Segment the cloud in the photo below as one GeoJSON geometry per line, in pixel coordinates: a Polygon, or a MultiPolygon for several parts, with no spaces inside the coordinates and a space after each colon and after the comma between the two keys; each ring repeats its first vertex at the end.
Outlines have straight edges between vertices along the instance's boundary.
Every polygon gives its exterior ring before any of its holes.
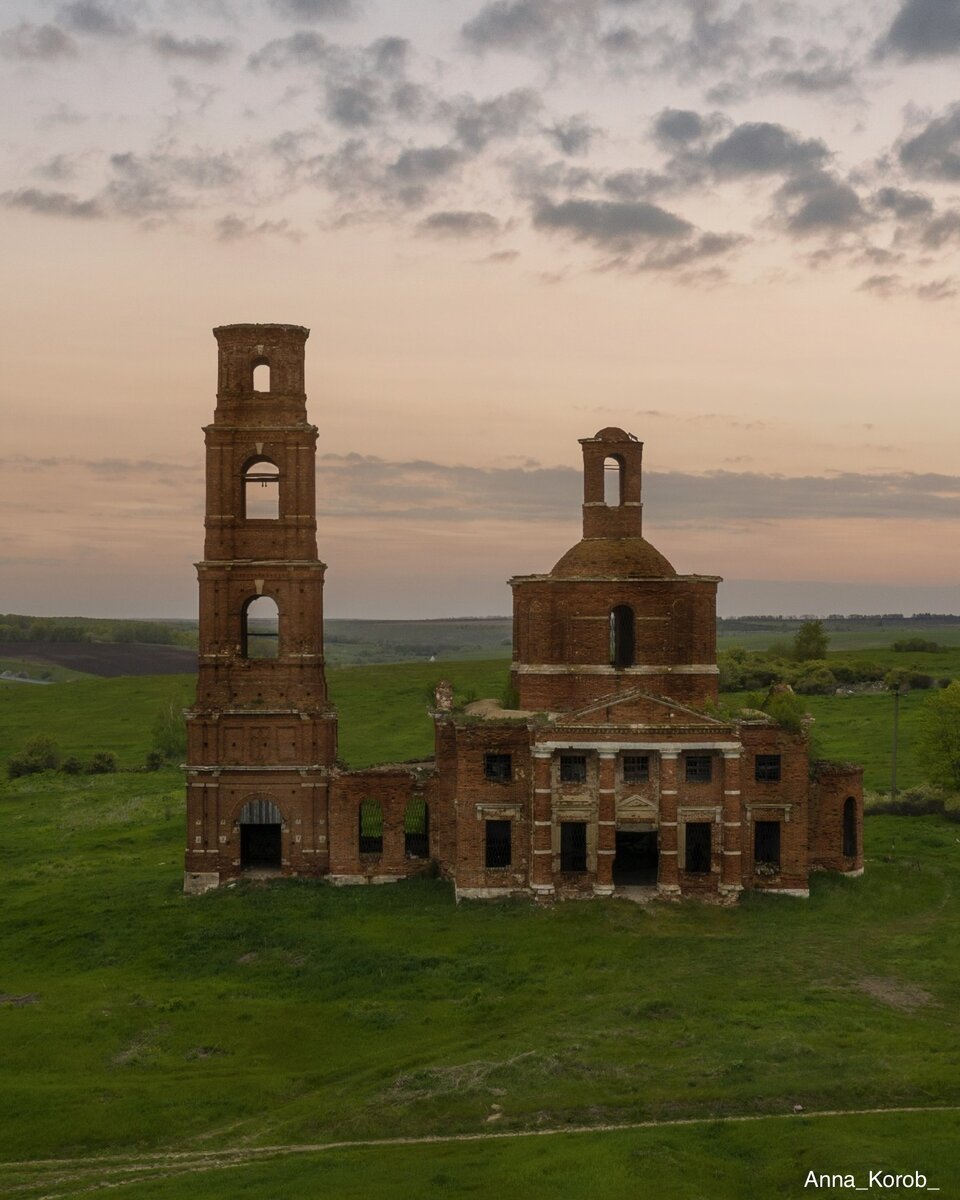
{"type": "Polygon", "coordinates": [[[855,229],[868,219],[856,191],[847,183],[830,173],[815,170],[787,179],[778,191],[776,197],[779,207],[779,217],[787,231],[796,236],[807,236],[813,234],[837,234],[855,229]]]}
{"type": "Polygon", "coordinates": [[[557,122],[552,126],[544,129],[544,132],[556,146],[560,152],[566,155],[575,155],[588,152],[594,139],[601,131],[589,123],[584,115],[579,114],[557,122]]]}
{"type": "Polygon", "coordinates": [[[960,180],[960,103],[952,105],[943,115],[931,119],[920,132],[910,137],[902,138],[898,144],[898,155],[900,163],[911,176],[953,182],[960,180]]]}
{"type": "Polygon", "coordinates": [[[487,236],[499,232],[500,224],[491,214],[481,211],[438,211],[421,220],[417,227],[418,232],[426,234],[455,237],[466,237],[487,236]]]}
{"type": "Polygon", "coordinates": [[[536,92],[528,88],[519,88],[480,102],[472,96],[461,97],[445,107],[452,117],[455,135],[471,153],[480,153],[492,139],[514,137],[530,124],[541,108],[541,101],[536,92]]]}
{"type": "Polygon", "coordinates": [[[227,153],[206,153],[197,151],[192,154],[156,153],[144,156],[131,152],[112,154],[109,161],[114,175],[102,193],[104,198],[118,213],[136,218],[168,215],[189,206],[193,201],[188,192],[212,192],[229,188],[240,181],[241,173],[227,153]]]}
{"type": "MultiPolygon", "coordinates": [[[[578,18],[577,4],[564,0],[494,0],[482,8],[477,15],[462,26],[461,35],[466,44],[476,50],[493,49],[514,50],[530,47],[539,49],[563,36],[570,22],[578,18]]],[[[584,3],[580,6],[582,15],[586,17],[589,4],[584,3]]]]}
{"type": "Polygon", "coordinates": [[[34,188],[25,188],[17,191],[2,193],[0,200],[6,207],[23,209],[39,215],[86,219],[97,218],[105,215],[97,199],[80,200],[75,196],[68,193],[42,190],[34,188]]]}
{"type": "Polygon", "coordinates": [[[288,37],[271,41],[248,57],[248,67],[254,70],[267,69],[282,70],[292,66],[316,66],[326,61],[329,55],[329,47],[327,41],[320,35],[312,31],[298,31],[288,37]]]}
{"type": "Polygon", "coordinates": [[[210,64],[222,61],[232,53],[233,44],[227,40],[200,37],[188,38],[179,38],[168,32],[155,32],[147,38],[149,46],[161,57],[167,59],[181,59],[210,64]]]}
{"type": "Polygon", "coordinates": [[[875,274],[862,281],[857,290],[869,292],[882,298],[887,299],[903,293],[905,289],[904,279],[898,274],[875,274]]]}
{"type": "Polygon", "coordinates": [[[712,146],[707,155],[707,163],[718,176],[725,177],[794,172],[818,166],[830,155],[826,145],[819,139],[801,139],[781,125],[767,122],[741,124],[712,146]]]}
{"type": "Polygon", "coordinates": [[[100,4],[93,0],[74,0],[74,2],[63,5],[59,11],[60,20],[75,32],[91,36],[112,38],[129,36],[135,32],[135,25],[128,17],[116,14],[111,8],[100,4]]]}
{"type": "MultiPolygon", "coordinates": [[[[713,526],[729,521],[755,521],[760,513],[767,520],[927,519],[956,521],[960,490],[960,476],[898,472],[867,474],[848,472],[817,476],[796,476],[719,470],[702,473],[645,472],[643,496],[652,527],[702,526],[707,513],[713,526]]],[[[406,519],[467,522],[494,518],[507,521],[554,521],[559,516],[579,513],[582,473],[574,468],[525,466],[482,468],[444,464],[427,460],[391,461],[357,454],[321,456],[318,461],[319,513],[327,517],[366,516],[394,520],[406,519]]]]}
{"type": "Polygon", "coordinates": [[[294,21],[318,21],[343,18],[352,16],[355,10],[352,0],[271,0],[271,7],[280,15],[294,21]]]}
{"type": "Polygon", "coordinates": [[[929,221],[924,228],[921,237],[922,244],[932,249],[939,249],[951,240],[960,241],[960,210],[953,209],[945,212],[929,221]]]}
{"type": "Polygon", "coordinates": [[[690,142],[700,139],[707,131],[707,123],[697,111],[667,108],[657,114],[653,124],[654,137],[661,145],[673,150],[678,146],[684,146],[690,142]]]}
{"type": "Polygon", "coordinates": [[[622,252],[631,249],[640,241],[684,238],[694,230],[691,223],[656,205],[644,201],[620,202],[583,199],[572,199],[555,204],[543,199],[536,205],[533,221],[537,228],[567,232],[577,240],[583,240],[622,252]]]}
{"type": "Polygon", "coordinates": [[[373,125],[382,113],[382,104],[379,81],[374,78],[366,77],[343,83],[334,83],[327,86],[325,110],[327,114],[336,124],[348,128],[361,128],[373,125]]]}
{"type": "Polygon", "coordinates": [[[883,299],[904,295],[912,295],[921,300],[933,302],[952,299],[958,295],[958,281],[951,277],[934,280],[921,284],[908,284],[900,274],[872,275],[861,283],[858,290],[869,292],[883,299]]]}
{"type": "Polygon", "coordinates": [[[405,184],[426,182],[440,178],[450,173],[462,160],[462,153],[454,147],[447,145],[416,147],[404,150],[388,169],[405,184]]]}
{"type": "Polygon", "coordinates": [[[908,221],[931,215],[934,207],[932,199],[928,196],[917,192],[907,191],[894,186],[887,186],[879,189],[874,198],[877,207],[890,212],[900,220],[908,221]]]}
{"type": "Polygon", "coordinates": [[[935,302],[955,298],[958,294],[958,280],[951,278],[945,278],[914,286],[914,293],[921,299],[935,302]]]}
{"type": "Polygon", "coordinates": [[[38,25],[22,21],[18,26],[0,32],[0,55],[6,58],[27,60],[48,61],[75,55],[77,51],[76,42],[60,28],[52,24],[38,25]]]}
{"type": "Polygon", "coordinates": [[[302,241],[304,235],[293,227],[288,220],[282,219],[277,221],[263,220],[259,222],[230,213],[219,219],[215,225],[218,240],[229,243],[256,237],[269,236],[279,236],[294,242],[302,241]]]}
{"type": "Polygon", "coordinates": [[[904,0],[890,28],[878,45],[879,54],[892,53],[908,61],[949,56],[960,52],[960,0],[904,0]]]}

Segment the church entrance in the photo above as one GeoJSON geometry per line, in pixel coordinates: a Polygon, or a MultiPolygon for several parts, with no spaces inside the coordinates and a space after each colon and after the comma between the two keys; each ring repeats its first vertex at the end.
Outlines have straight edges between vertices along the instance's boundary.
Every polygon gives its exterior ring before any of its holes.
{"type": "Polygon", "coordinates": [[[277,806],[269,800],[261,799],[248,801],[241,811],[239,819],[241,850],[241,870],[280,870],[282,860],[282,816],[277,806]]]}
{"type": "Polygon", "coordinates": [[[655,830],[638,831],[634,830],[618,829],[616,833],[615,854],[613,865],[613,882],[615,886],[653,886],[657,884],[658,868],[658,857],[657,834],[655,830]]]}

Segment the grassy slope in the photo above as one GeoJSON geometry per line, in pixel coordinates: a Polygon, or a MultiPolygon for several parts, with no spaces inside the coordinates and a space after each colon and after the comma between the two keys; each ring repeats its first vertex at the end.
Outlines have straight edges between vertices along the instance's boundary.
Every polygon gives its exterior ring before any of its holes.
{"type": "MultiPolygon", "coordinates": [[[[40,997],[23,1007],[0,1006],[0,1158],[11,1159],[136,1148],[287,1142],[483,1130],[493,1102],[504,1106],[498,1129],[704,1114],[942,1102],[960,1103],[960,931],[956,922],[957,828],[936,819],[871,818],[867,827],[868,872],[862,881],[818,877],[810,903],[752,896],[735,910],[606,902],[536,910],[524,905],[453,905],[447,885],[423,880],[385,889],[336,890],[292,881],[265,888],[239,886],[192,901],[181,897],[182,785],[176,772],[91,778],[35,777],[0,786],[0,993],[40,997]],[[893,999],[909,1003],[911,985],[926,990],[931,1001],[903,1009],[863,991],[864,980],[895,980],[893,999]]],[[[396,1150],[243,1167],[225,1174],[122,1189],[122,1196],[291,1196],[376,1194],[423,1195],[423,1171],[436,1194],[468,1194],[488,1184],[502,1194],[579,1195],[596,1178],[618,1196],[636,1195],[638,1173],[660,1195],[739,1196],[748,1177],[781,1191],[825,1137],[829,1155],[809,1165],[828,1171],[861,1161],[880,1128],[852,1121],[846,1131],[797,1124],[685,1135],[677,1130],[553,1144],[546,1161],[540,1142],[410,1150],[417,1167],[408,1178],[396,1150]]],[[[84,682],[48,688],[0,688],[4,722],[58,724],[65,750],[81,753],[107,745],[138,761],[158,701],[169,694],[170,678],[84,682]]],[[[408,757],[429,748],[428,729],[405,732],[399,714],[425,708],[424,689],[438,677],[435,665],[331,673],[332,688],[355,740],[351,758],[408,757]]],[[[896,1120],[900,1169],[948,1162],[949,1117],[896,1120]]],[[[503,663],[450,669],[461,690],[499,691],[503,663]]],[[[12,1188],[21,1172],[0,1173],[12,1188]]]]}

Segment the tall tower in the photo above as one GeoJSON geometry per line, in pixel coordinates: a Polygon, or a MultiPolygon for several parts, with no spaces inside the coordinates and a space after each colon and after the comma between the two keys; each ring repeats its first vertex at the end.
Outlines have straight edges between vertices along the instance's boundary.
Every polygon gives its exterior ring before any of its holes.
{"type": "Polygon", "coordinates": [[[322,595],[325,566],[318,558],[316,543],[315,464],[317,428],[307,422],[304,380],[305,327],[276,324],[237,324],[214,329],[219,351],[218,394],[213,423],[206,427],[206,535],[203,561],[197,564],[200,591],[198,684],[195,705],[188,712],[186,891],[202,891],[251,868],[312,875],[324,874],[328,864],[328,786],[337,746],[336,714],[328,700],[324,669],[322,595]]]}

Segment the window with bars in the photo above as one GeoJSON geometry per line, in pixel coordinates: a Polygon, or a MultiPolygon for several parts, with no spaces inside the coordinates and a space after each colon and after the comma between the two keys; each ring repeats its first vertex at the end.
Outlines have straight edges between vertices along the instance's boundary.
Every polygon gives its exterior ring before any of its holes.
{"type": "Polygon", "coordinates": [[[587,778],[587,759],[585,754],[560,754],[560,782],[565,783],[585,783],[587,778]]]}
{"type": "Polygon", "coordinates": [[[380,803],[376,798],[366,798],[361,803],[359,810],[359,854],[383,854],[383,815],[380,803]]]}
{"type": "Polygon", "coordinates": [[[560,868],[562,872],[585,872],[587,868],[587,851],[586,822],[563,821],[560,826],[560,868]]]}
{"type": "Polygon", "coordinates": [[[485,753],[484,758],[484,776],[486,780],[502,783],[510,782],[512,778],[512,757],[510,753],[497,753],[485,753]]]}
{"type": "Polygon", "coordinates": [[[709,873],[711,869],[711,822],[688,822],[685,826],[685,871],[692,873],[709,873]]]}
{"type": "Polygon", "coordinates": [[[512,856],[511,833],[511,820],[486,820],[485,825],[485,868],[505,868],[511,865],[512,856]]]}
{"type": "Polygon", "coordinates": [[[781,756],[777,754],[758,754],[755,758],[755,780],[762,782],[778,782],[781,778],[781,756]]]}
{"type": "Polygon", "coordinates": [[[647,781],[649,777],[649,755],[625,754],[623,758],[623,782],[628,783],[637,783],[647,781]]]}
{"type": "Polygon", "coordinates": [[[685,782],[695,782],[699,783],[710,782],[712,777],[712,756],[708,754],[687,754],[685,758],[685,782]]]}

